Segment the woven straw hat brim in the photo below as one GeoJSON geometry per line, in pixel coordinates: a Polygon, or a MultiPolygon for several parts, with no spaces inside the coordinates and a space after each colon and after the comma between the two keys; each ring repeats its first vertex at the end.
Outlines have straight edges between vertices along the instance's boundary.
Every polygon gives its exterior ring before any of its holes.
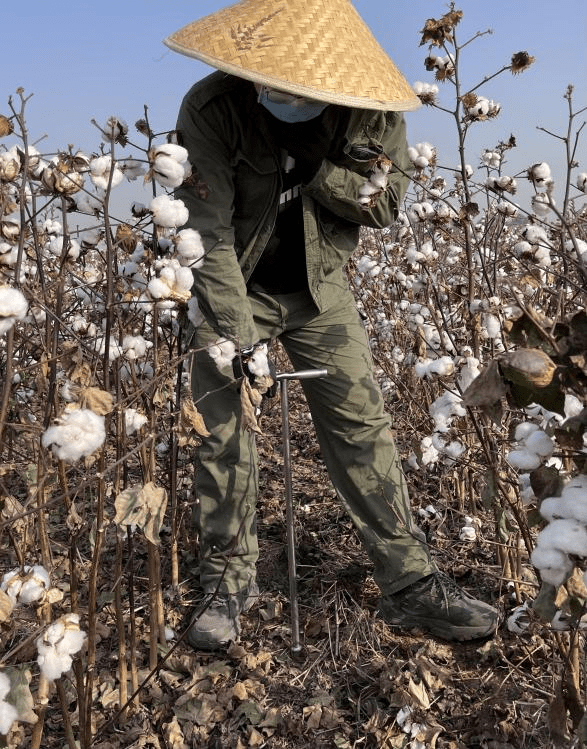
{"type": "Polygon", "coordinates": [[[191,23],[166,38],[163,42],[174,51],[198,59],[219,70],[290,93],[330,103],[359,108],[395,111],[409,111],[417,109],[421,103],[410,85],[377,41],[349,0],[244,0],[191,23]]]}

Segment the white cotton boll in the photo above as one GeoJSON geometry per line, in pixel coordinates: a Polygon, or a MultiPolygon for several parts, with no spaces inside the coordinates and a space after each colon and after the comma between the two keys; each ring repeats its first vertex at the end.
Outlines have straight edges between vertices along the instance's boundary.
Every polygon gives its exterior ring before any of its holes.
{"type": "Polygon", "coordinates": [[[375,186],[379,190],[384,190],[387,188],[388,180],[387,172],[383,171],[375,171],[370,177],[370,183],[375,186]]]}
{"type": "Polygon", "coordinates": [[[28,310],[28,302],[20,290],[7,286],[0,286],[0,336],[11,329],[18,320],[22,320],[26,317],[28,310]]]}
{"type": "Polygon", "coordinates": [[[583,557],[587,555],[587,530],[583,525],[573,518],[556,519],[545,527],[539,534],[537,540],[538,545],[550,547],[559,550],[568,554],[572,554],[583,557]]]}
{"type": "Polygon", "coordinates": [[[577,177],[576,185],[579,190],[584,193],[587,193],[587,173],[579,173],[577,177]]]}
{"type": "Polygon", "coordinates": [[[124,410],[125,432],[129,436],[140,430],[148,421],[147,417],[136,410],[131,408],[129,408],[124,410]]]}
{"type": "Polygon", "coordinates": [[[417,148],[412,146],[407,147],[407,152],[409,159],[413,162],[420,156],[419,152],[417,148]]]}
{"type": "Polygon", "coordinates": [[[36,565],[31,567],[25,566],[24,570],[25,574],[22,580],[22,584],[18,596],[18,603],[28,604],[38,601],[42,598],[50,586],[50,579],[49,574],[42,565],[36,565]]]}
{"type": "Polygon", "coordinates": [[[451,375],[454,371],[454,364],[452,358],[448,356],[444,356],[432,361],[429,367],[429,372],[436,374],[440,376],[447,376],[451,375]]]}
{"type": "Polygon", "coordinates": [[[152,341],[148,341],[142,336],[127,335],[123,337],[122,346],[125,358],[129,360],[134,360],[145,356],[147,352],[153,345],[152,341]]]}
{"type": "Polygon", "coordinates": [[[485,329],[487,333],[488,338],[494,339],[500,336],[501,332],[501,325],[499,319],[494,315],[490,313],[484,313],[482,316],[482,324],[485,329]]]}
{"type": "Polygon", "coordinates": [[[236,348],[234,342],[226,339],[218,339],[215,343],[208,346],[208,353],[215,363],[218,369],[221,369],[231,364],[236,354],[236,348]]]}
{"type": "Polygon", "coordinates": [[[421,449],[422,455],[421,460],[423,466],[434,464],[438,462],[439,457],[439,453],[432,443],[432,437],[424,437],[421,442],[421,449]]]}
{"type": "Polygon", "coordinates": [[[447,444],[443,448],[443,452],[446,457],[453,461],[457,459],[465,452],[466,448],[459,440],[453,440],[447,444]]]}
{"type": "Polygon", "coordinates": [[[189,292],[194,282],[194,278],[191,269],[188,267],[181,266],[175,269],[175,285],[176,289],[180,294],[182,293],[189,292]]]}
{"type": "Polygon", "coordinates": [[[180,186],[186,177],[184,165],[171,157],[163,154],[156,157],[152,165],[151,173],[154,180],[161,185],[172,189],[180,186]]]}
{"type": "Polygon", "coordinates": [[[42,673],[49,681],[54,681],[58,679],[72,667],[73,659],[67,654],[61,654],[53,649],[48,649],[43,653],[38,653],[37,662],[42,673]]]}
{"type": "Polygon", "coordinates": [[[369,181],[366,181],[359,189],[359,194],[362,196],[369,196],[380,192],[380,189],[369,181]]]}
{"type": "Polygon", "coordinates": [[[188,150],[178,144],[170,143],[165,143],[154,147],[150,152],[150,156],[154,158],[158,158],[163,155],[171,158],[181,164],[186,163],[188,158],[188,150]]]}
{"type": "Polygon", "coordinates": [[[360,273],[364,274],[368,274],[377,264],[375,260],[368,256],[364,254],[357,262],[357,269],[360,273]]]}
{"type": "Polygon", "coordinates": [[[542,457],[550,457],[554,451],[555,447],[555,444],[551,438],[542,430],[536,430],[531,434],[529,435],[525,441],[526,448],[531,451],[542,457]]]}
{"type": "Polygon", "coordinates": [[[168,283],[165,282],[162,278],[154,277],[149,282],[147,288],[150,295],[155,299],[165,299],[169,297],[171,293],[171,289],[168,283]]]}
{"type": "MultiPolygon", "coordinates": [[[[0,700],[0,734],[7,735],[10,731],[14,722],[18,719],[18,710],[10,703],[0,700]]],[[[0,676],[4,676],[4,674],[0,674],[0,676]]]]}
{"type": "Polygon", "coordinates": [[[50,427],[42,434],[41,443],[45,448],[51,446],[56,457],[68,463],[72,463],[82,457],[88,456],[101,447],[105,440],[105,418],[88,409],[73,409],[65,412],[60,418],[58,424],[50,427]]]}
{"type": "Polygon", "coordinates": [[[414,161],[415,166],[421,168],[425,168],[429,166],[429,161],[426,157],[419,155],[414,161]]]}
{"type": "Polygon", "coordinates": [[[546,497],[540,504],[540,513],[543,518],[550,522],[556,519],[561,519],[569,516],[565,507],[560,497],[546,497]]]}
{"type": "Polygon", "coordinates": [[[422,142],[415,145],[420,156],[422,156],[431,162],[435,158],[436,152],[434,146],[427,142],[422,142]]]}
{"type": "Polygon", "coordinates": [[[509,464],[516,469],[524,471],[532,471],[539,467],[541,463],[541,458],[537,454],[526,449],[518,449],[507,453],[506,458],[509,464]]]}
{"type": "Polygon", "coordinates": [[[63,226],[61,222],[57,220],[47,219],[42,223],[42,229],[48,234],[59,235],[63,233],[63,226]]]}
{"type": "Polygon", "coordinates": [[[414,367],[416,376],[421,379],[425,378],[428,374],[429,367],[431,363],[431,359],[425,358],[415,363],[414,367]]]}
{"type": "Polygon", "coordinates": [[[104,190],[108,189],[109,182],[113,189],[122,182],[124,175],[116,162],[114,162],[110,156],[101,156],[91,160],[89,165],[90,171],[90,177],[94,185],[99,188],[104,190]],[[112,178],[110,181],[110,174],[112,171],[112,178]]]}
{"type": "Polygon", "coordinates": [[[198,268],[202,266],[205,254],[205,249],[198,231],[190,228],[186,228],[177,233],[175,240],[176,250],[180,256],[179,260],[181,264],[194,268],[198,268]]]}
{"type": "Polygon", "coordinates": [[[254,350],[252,355],[247,362],[247,366],[251,373],[257,376],[268,376],[270,373],[267,355],[267,344],[262,344],[254,350]]]}
{"type": "Polygon", "coordinates": [[[163,227],[172,228],[185,224],[190,216],[187,208],[181,200],[176,200],[166,195],[161,195],[154,198],[151,202],[149,208],[153,215],[153,219],[156,224],[163,227]]]}
{"type": "Polygon", "coordinates": [[[517,425],[514,431],[514,439],[519,442],[525,442],[530,436],[530,435],[539,430],[539,426],[533,422],[522,422],[517,425]]]}
{"type": "Polygon", "coordinates": [[[501,214],[509,217],[513,217],[517,215],[519,211],[519,206],[510,202],[506,200],[500,200],[496,206],[496,210],[501,214]]]}
{"type": "Polygon", "coordinates": [[[532,563],[540,572],[541,577],[543,581],[556,587],[563,584],[570,576],[573,570],[573,564],[570,560],[567,555],[553,548],[544,548],[539,545],[532,552],[531,559],[532,563]]]}
{"type": "Polygon", "coordinates": [[[477,540],[477,533],[476,528],[470,525],[466,525],[461,528],[459,535],[459,539],[462,541],[471,542],[477,540]]]}
{"type": "Polygon", "coordinates": [[[463,393],[480,373],[480,363],[478,359],[469,355],[465,360],[465,361],[459,372],[459,377],[458,381],[463,393]]]}
{"type": "Polygon", "coordinates": [[[551,180],[551,170],[549,166],[546,162],[542,162],[533,165],[528,170],[528,176],[529,180],[536,184],[543,184],[547,181],[551,180]]]}

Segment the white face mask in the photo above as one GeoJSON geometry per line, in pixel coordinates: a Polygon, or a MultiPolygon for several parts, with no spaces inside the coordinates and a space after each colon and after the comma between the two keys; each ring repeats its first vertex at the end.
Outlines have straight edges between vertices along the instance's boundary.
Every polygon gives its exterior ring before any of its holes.
{"type": "Polygon", "coordinates": [[[258,102],[262,105],[274,116],[282,121],[291,123],[308,121],[320,115],[327,105],[326,103],[282,92],[268,87],[263,86],[258,89],[258,102]]]}

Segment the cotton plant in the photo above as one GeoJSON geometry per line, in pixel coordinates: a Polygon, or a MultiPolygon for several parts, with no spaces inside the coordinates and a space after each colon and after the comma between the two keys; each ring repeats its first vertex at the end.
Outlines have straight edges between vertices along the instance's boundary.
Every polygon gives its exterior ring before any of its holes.
{"type": "Polygon", "coordinates": [[[86,639],[86,634],[80,628],[80,619],[77,613],[69,613],[62,616],[51,624],[47,628],[36,640],[38,656],[37,661],[42,674],[50,681],[54,681],[70,670],[73,662],[73,658],[82,648],[86,639]]]}
{"type": "Polygon", "coordinates": [[[104,443],[106,437],[104,416],[99,415],[86,408],[76,408],[68,407],[58,420],[57,424],[51,426],[46,429],[41,438],[42,447],[51,448],[56,457],[66,463],[73,463],[83,457],[87,457],[97,451],[104,443]]]}

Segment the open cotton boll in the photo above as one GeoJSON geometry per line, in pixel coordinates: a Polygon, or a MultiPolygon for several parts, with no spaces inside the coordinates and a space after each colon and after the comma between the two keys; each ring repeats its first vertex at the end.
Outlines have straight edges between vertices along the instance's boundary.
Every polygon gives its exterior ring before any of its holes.
{"type": "Polygon", "coordinates": [[[567,554],[572,554],[583,557],[587,555],[587,529],[579,522],[572,518],[565,518],[563,519],[557,519],[548,524],[538,535],[537,544],[544,547],[550,547],[564,552],[567,554]]]}
{"type": "Polygon", "coordinates": [[[514,433],[514,439],[519,442],[522,442],[528,439],[531,434],[539,429],[539,427],[536,423],[532,422],[522,422],[516,426],[514,433]]]}
{"type": "Polygon", "coordinates": [[[267,355],[267,344],[260,344],[254,351],[247,363],[247,366],[250,372],[256,376],[266,376],[270,375],[270,372],[267,355]]]}
{"type": "Polygon", "coordinates": [[[192,268],[198,268],[202,266],[205,254],[205,250],[199,231],[189,228],[180,230],[174,239],[175,246],[179,256],[179,262],[183,265],[192,268]]]}
{"type": "Polygon", "coordinates": [[[516,469],[524,471],[532,471],[539,467],[541,463],[541,457],[536,453],[526,449],[518,449],[507,453],[506,458],[509,464],[516,469]]]}
{"type": "Polygon", "coordinates": [[[186,176],[185,166],[169,156],[163,154],[157,156],[152,165],[151,174],[155,181],[164,187],[173,188],[179,187],[183,182],[186,176]]]}
{"type": "Polygon", "coordinates": [[[22,584],[18,596],[18,603],[26,604],[40,601],[50,586],[50,578],[48,573],[43,566],[36,565],[32,567],[24,567],[25,575],[22,579],[22,584]]]}
{"type": "Polygon", "coordinates": [[[475,526],[466,525],[461,528],[459,535],[459,539],[462,541],[467,541],[469,542],[477,540],[477,532],[475,526]]]}
{"type": "Polygon", "coordinates": [[[129,408],[124,410],[125,430],[126,434],[130,436],[143,427],[148,421],[147,417],[136,410],[131,408],[129,408]]]}
{"type": "Polygon", "coordinates": [[[529,451],[533,452],[542,457],[550,457],[554,451],[555,445],[552,439],[543,431],[538,429],[531,433],[525,440],[525,446],[529,451]]]}
{"type": "Polygon", "coordinates": [[[58,424],[50,427],[42,434],[41,443],[45,448],[51,447],[57,458],[71,464],[82,457],[90,455],[102,446],[105,440],[105,418],[88,409],[73,409],[65,412],[60,418],[58,424]]]}
{"type": "Polygon", "coordinates": [[[124,178],[124,174],[115,161],[114,163],[110,156],[101,156],[91,160],[89,165],[90,171],[90,177],[94,185],[99,188],[104,190],[108,189],[109,184],[113,188],[120,184],[124,178]],[[109,178],[112,171],[112,179],[109,178]]]}
{"type": "Polygon", "coordinates": [[[559,550],[547,546],[543,546],[539,543],[532,552],[531,557],[532,564],[539,570],[543,581],[552,585],[557,586],[561,585],[568,579],[572,572],[574,565],[567,555],[559,550]]]}
{"type": "MultiPolygon", "coordinates": [[[[0,698],[0,735],[7,735],[10,731],[14,722],[18,719],[18,711],[16,707],[0,698]]],[[[5,674],[0,673],[0,678],[7,679],[5,674]]]]}
{"type": "Polygon", "coordinates": [[[209,345],[207,349],[208,353],[215,363],[218,369],[231,365],[233,359],[236,354],[236,348],[234,342],[227,339],[219,339],[214,343],[209,345]]]}
{"type": "Polygon", "coordinates": [[[148,341],[142,336],[127,335],[123,337],[122,346],[125,358],[129,360],[134,360],[145,356],[147,352],[153,345],[152,341],[148,341]]]}
{"type": "Polygon", "coordinates": [[[42,672],[49,680],[53,681],[59,678],[71,668],[73,655],[80,651],[86,639],[86,634],[79,628],[79,615],[71,613],[61,617],[51,624],[36,641],[38,656],[37,660],[42,672]]]}
{"type": "Polygon", "coordinates": [[[17,320],[22,320],[26,317],[28,310],[28,302],[20,290],[7,286],[0,286],[0,336],[11,329],[17,320]]]}
{"type": "Polygon", "coordinates": [[[156,224],[163,227],[172,228],[185,224],[190,216],[187,208],[181,200],[175,200],[169,196],[165,195],[161,195],[154,198],[151,202],[149,208],[153,215],[153,219],[156,224]]]}

